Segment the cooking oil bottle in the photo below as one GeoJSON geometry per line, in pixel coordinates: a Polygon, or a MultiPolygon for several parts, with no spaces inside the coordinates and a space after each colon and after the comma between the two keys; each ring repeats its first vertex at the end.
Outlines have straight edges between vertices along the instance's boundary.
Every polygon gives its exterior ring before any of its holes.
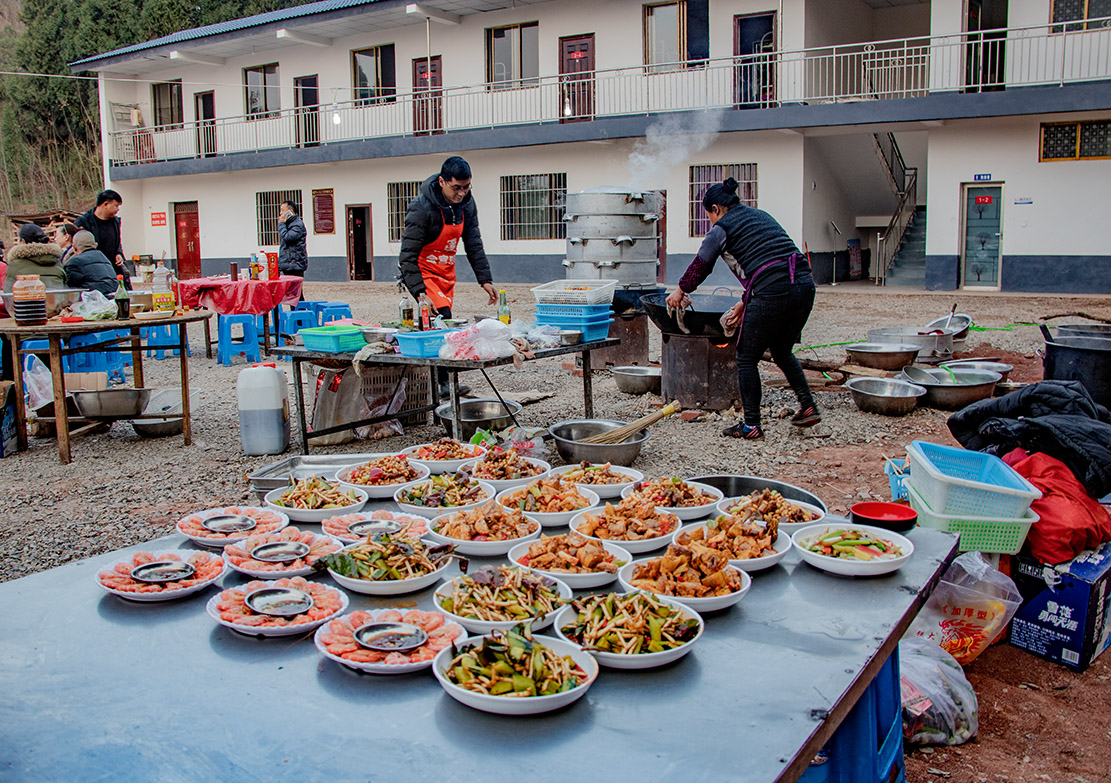
{"type": "Polygon", "coordinates": [[[497,312],[498,320],[506,324],[510,324],[512,319],[511,314],[510,307],[508,303],[506,291],[503,289],[498,292],[498,305],[497,312]]]}
{"type": "Polygon", "coordinates": [[[399,282],[398,287],[399,292],[403,295],[399,303],[399,321],[404,327],[414,327],[414,303],[403,283],[399,282]]]}

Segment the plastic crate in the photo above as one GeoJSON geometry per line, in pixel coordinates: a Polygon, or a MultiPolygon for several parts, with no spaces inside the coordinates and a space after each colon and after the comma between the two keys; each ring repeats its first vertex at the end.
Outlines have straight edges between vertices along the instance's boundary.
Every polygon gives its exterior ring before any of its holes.
{"type": "Polygon", "coordinates": [[[538,303],[535,308],[538,316],[574,317],[585,318],[597,318],[611,315],[611,305],[607,303],[592,305],[560,305],[538,303]]]}
{"type": "Polygon", "coordinates": [[[334,325],[305,328],[298,332],[302,337],[306,350],[330,353],[342,353],[355,352],[362,348],[366,342],[359,328],[350,326],[334,325]]]}
{"type": "Polygon", "coordinates": [[[579,330],[583,332],[582,342],[590,342],[605,339],[608,335],[610,325],[614,319],[606,317],[586,319],[569,317],[548,316],[537,314],[537,324],[555,326],[561,329],[579,330]]]}
{"type": "Polygon", "coordinates": [[[1023,516],[1032,502],[1043,495],[1023,477],[997,457],[981,452],[914,440],[907,449],[911,464],[911,484],[931,509],[940,514],[952,515],[959,514],[987,518],[1017,518],[1023,516]]]}
{"type": "Polygon", "coordinates": [[[976,551],[988,553],[1015,554],[1020,551],[1032,525],[1039,520],[1039,514],[1028,508],[1023,516],[1016,518],[998,518],[940,514],[933,511],[912,484],[908,487],[910,505],[917,512],[919,525],[959,534],[959,550],[964,551],[976,551]]]}
{"type": "Polygon", "coordinates": [[[905,771],[901,690],[897,648],[831,738],[825,749],[827,759],[822,763],[813,763],[799,778],[800,783],[905,783],[905,771]]]}
{"type": "Polygon", "coordinates": [[[612,302],[617,281],[584,280],[569,279],[549,282],[531,289],[537,304],[592,305],[612,302]]]}
{"type": "Polygon", "coordinates": [[[443,329],[439,330],[432,330],[412,332],[397,332],[396,337],[401,355],[409,357],[424,358],[434,358],[438,356],[439,350],[444,341],[447,334],[453,330],[443,329]]]}
{"type": "Polygon", "coordinates": [[[904,460],[903,464],[899,466],[902,472],[898,474],[891,460],[885,458],[884,467],[884,473],[888,476],[889,484],[892,500],[897,501],[908,498],[908,485],[910,474],[909,462],[904,460]]]}
{"type": "Polygon", "coordinates": [[[404,415],[415,408],[428,405],[431,401],[428,372],[407,372],[408,365],[370,365],[365,367],[362,376],[362,394],[365,399],[388,398],[393,395],[400,379],[405,378],[405,400],[398,412],[397,418],[402,424],[423,425],[429,423],[430,412],[404,415]]]}

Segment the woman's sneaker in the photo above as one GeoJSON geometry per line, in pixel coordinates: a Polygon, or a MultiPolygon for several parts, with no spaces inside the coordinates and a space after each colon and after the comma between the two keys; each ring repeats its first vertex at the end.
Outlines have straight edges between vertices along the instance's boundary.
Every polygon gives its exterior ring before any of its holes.
{"type": "Polygon", "coordinates": [[[762,439],[764,436],[759,426],[739,423],[731,427],[727,428],[722,431],[723,436],[742,439],[762,439]]]}
{"type": "Polygon", "coordinates": [[[821,419],[815,405],[810,405],[796,413],[790,420],[790,424],[797,427],[804,428],[813,426],[819,423],[821,419]]]}

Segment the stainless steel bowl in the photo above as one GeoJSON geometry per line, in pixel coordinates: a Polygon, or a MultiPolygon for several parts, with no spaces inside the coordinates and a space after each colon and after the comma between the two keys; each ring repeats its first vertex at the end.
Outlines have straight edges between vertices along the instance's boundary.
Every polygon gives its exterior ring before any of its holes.
{"type": "Polygon", "coordinates": [[[1007,382],[1010,372],[1014,369],[1012,365],[1002,362],[961,360],[940,363],[940,367],[951,367],[955,369],[960,368],[996,372],[1001,375],[1001,382],[1007,382]]]}
{"type": "Polygon", "coordinates": [[[961,313],[954,313],[950,319],[950,315],[945,315],[930,322],[921,331],[930,331],[934,329],[942,329],[955,332],[953,336],[954,341],[960,341],[966,338],[974,319],[970,315],[961,313]]]}
{"type": "MultiPolygon", "coordinates": [[[[53,317],[67,307],[80,301],[84,289],[76,288],[47,288],[46,293],[46,303],[47,317],[53,317]]],[[[13,295],[10,291],[2,294],[5,308],[9,314],[13,312],[13,295]]]]}
{"type": "Polygon", "coordinates": [[[951,356],[953,349],[953,339],[957,330],[952,328],[939,335],[918,334],[921,330],[917,327],[887,327],[867,331],[868,342],[881,343],[899,343],[917,345],[922,355],[951,356]]]}
{"type": "Polygon", "coordinates": [[[861,411],[891,416],[901,416],[910,413],[916,406],[919,398],[927,394],[927,389],[916,384],[896,379],[855,377],[849,380],[845,385],[850,391],[853,401],[861,411]]]}
{"type": "Polygon", "coordinates": [[[974,402],[991,397],[1001,377],[999,373],[982,370],[971,370],[952,368],[953,376],[946,369],[931,369],[925,371],[935,379],[933,383],[915,379],[911,382],[925,388],[927,392],[922,403],[932,407],[950,410],[958,410],[974,402]]]}
{"type": "Polygon", "coordinates": [[[609,462],[616,465],[631,466],[639,454],[644,443],[649,437],[648,429],[644,429],[632,437],[618,444],[595,444],[581,443],[583,439],[625,426],[628,422],[600,419],[565,420],[549,427],[549,431],[556,445],[557,451],[566,463],[571,464],[587,461],[594,463],[602,463],[609,462]]]}
{"type": "Polygon", "coordinates": [[[456,435],[450,402],[437,407],[435,413],[442,423],[448,435],[463,441],[469,440],[479,428],[487,430],[502,430],[514,425],[510,413],[515,416],[521,412],[523,406],[508,399],[504,405],[496,397],[461,401],[461,434],[456,435]]]}
{"type": "Polygon", "coordinates": [[[183,411],[180,388],[156,390],[151,395],[143,410],[143,415],[153,415],[160,414],[166,417],[158,419],[143,419],[133,420],[131,424],[136,433],[142,437],[155,438],[175,435],[183,433],[183,419],[181,415],[183,411]]]}
{"type": "Polygon", "coordinates": [[[706,484],[722,491],[726,498],[738,497],[766,489],[776,490],[784,499],[804,502],[819,508],[824,512],[828,511],[826,504],[815,495],[795,485],[760,477],[745,475],[725,474],[721,475],[691,477],[688,481],[706,484]]]}
{"type": "Polygon", "coordinates": [[[583,332],[579,330],[564,329],[560,329],[559,334],[561,344],[565,346],[576,345],[582,342],[583,332]]]}
{"type": "Polygon", "coordinates": [[[360,329],[366,342],[368,343],[377,342],[396,343],[396,335],[399,330],[395,328],[387,327],[361,327],[360,329]]]}
{"type": "Polygon", "coordinates": [[[612,372],[619,390],[627,394],[640,395],[647,393],[660,394],[661,388],[661,368],[657,367],[622,366],[612,368],[612,372]]]}
{"type": "Polygon", "coordinates": [[[121,388],[96,391],[73,391],[73,398],[79,412],[83,417],[93,419],[110,419],[129,418],[141,414],[145,407],[152,392],[150,388],[121,388]]]}
{"type": "Polygon", "coordinates": [[[897,370],[914,362],[921,349],[920,345],[903,343],[864,342],[845,346],[850,362],[865,367],[887,370],[897,370]]]}

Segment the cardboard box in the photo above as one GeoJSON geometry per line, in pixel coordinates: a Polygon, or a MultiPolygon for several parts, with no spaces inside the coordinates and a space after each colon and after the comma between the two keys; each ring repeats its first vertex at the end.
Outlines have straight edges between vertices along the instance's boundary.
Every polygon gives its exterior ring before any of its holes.
{"type": "Polygon", "coordinates": [[[1046,566],[1022,555],[1015,558],[1012,576],[1024,599],[1011,624],[1008,640],[1012,644],[1051,661],[1058,662],[1078,671],[1084,671],[1098,655],[1111,645],[1111,589],[1111,542],[1094,551],[1086,551],[1069,562],[1056,566],[1046,566]]]}
{"type": "Polygon", "coordinates": [[[105,372],[92,372],[90,373],[64,373],[64,382],[66,391],[71,392],[77,390],[83,390],[96,391],[108,389],[108,374],[105,372]]]}
{"type": "Polygon", "coordinates": [[[0,458],[7,457],[16,452],[18,447],[15,390],[14,381],[2,381],[0,385],[0,458]]]}

